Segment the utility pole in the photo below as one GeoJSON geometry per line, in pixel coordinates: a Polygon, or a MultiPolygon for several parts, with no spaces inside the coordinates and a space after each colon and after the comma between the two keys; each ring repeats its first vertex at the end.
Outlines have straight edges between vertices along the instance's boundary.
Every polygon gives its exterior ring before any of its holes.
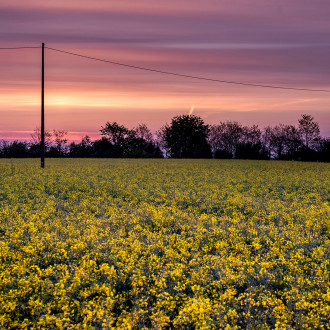
{"type": "Polygon", "coordinates": [[[42,68],[41,87],[41,168],[44,168],[45,158],[45,141],[44,122],[44,48],[45,44],[43,42],[42,45],[42,68]]]}

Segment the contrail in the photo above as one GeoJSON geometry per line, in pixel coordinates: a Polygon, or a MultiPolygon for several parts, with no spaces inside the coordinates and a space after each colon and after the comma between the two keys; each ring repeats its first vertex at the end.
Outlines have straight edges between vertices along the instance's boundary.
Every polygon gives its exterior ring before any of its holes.
{"type": "Polygon", "coordinates": [[[194,110],[195,106],[193,103],[193,106],[192,104],[189,112],[189,115],[193,115],[192,114],[194,110]]]}

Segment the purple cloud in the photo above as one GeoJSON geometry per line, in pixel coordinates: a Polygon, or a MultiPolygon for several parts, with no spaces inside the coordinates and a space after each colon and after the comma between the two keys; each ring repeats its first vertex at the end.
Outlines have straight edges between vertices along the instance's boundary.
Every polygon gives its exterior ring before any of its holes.
{"type": "MultiPolygon", "coordinates": [[[[160,0],[97,1],[81,0],[33,1],[23,3],[19,0],[4,0],[0,6],[0,35],[1,47],[22,45],[33,46],[46,42],[49,46],[125,63],[219,79],[297,87],[330,89],[330,45],[328,41],[330,30],[330,2],[326,0],[267,1],[261,0],[192,0],[188,1],[160,0]]],[[[197,95],[202,100],[221,93],[225,108],[233,95],[242,100],[241,104],[260,102],[260,107],[271,112],[272,103],[265,101],[273,91],[190,81],[182,79],[143,72],[80,59],[46,50],[46,63],[47,91],[53,93],[82,92],[111,92],[114,98],[126,93],[128,97],[137,97],[138,109],[150,106],[138,99],[137,93],[149,95],[163,103],[164,94],[173,99],[173,105],[168,106],[167,113],[172,114],[186,102],[188,111],[192,103],[188,102],[190,94],[192,99],[197,95]],[[255,95],[263,95],[264,99],[258,99],[255,95]]],[[[38,49],[21,52],[0,53],[1,85],[8,87],[0,89],[0,96],[13,95],[27,95],[33,89],[38,97],[40,73],[40,53],[38,49]]],[[[304,105],[303,112],[321,111],[325,114],[330,95],[317,94],[317,101],[304,105]]],[[[306,94],[278,93],[278,98],[289,111],[299,111],[287,101],[292,97],[303,98],[306,94]]],[[[220,100],[211,108],[205,107],[205,111],[212,111],[217,116],[215,109],[221,107],[220,100]]],[[[322,116],[324,130],[330,125],[330,116],[322,116]]],[[[4,126],[14,126],[14,121],[7,115],[4,126]]],[[[0,114],[10,105],[0,103],[0,114]]],[[[18,111],[23,105],[16,107],[13,103],[12,107],[18,111]]]]}

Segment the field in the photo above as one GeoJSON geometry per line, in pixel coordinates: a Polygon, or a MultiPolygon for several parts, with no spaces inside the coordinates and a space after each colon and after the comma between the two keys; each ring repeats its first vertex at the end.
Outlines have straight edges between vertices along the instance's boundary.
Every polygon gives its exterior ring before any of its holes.
{"type": "Polygon", "coordinates": [[[172,160],[56,159],[46,160],[46,169],[39,169],[39,160],[3,160],[0,166],[0,329],[49,329],[53,328],[76,329],[140,328],[233,329],[326,329],[330,327],[330,205],[330,164],[318,163],[221,160],[172,160]]]}

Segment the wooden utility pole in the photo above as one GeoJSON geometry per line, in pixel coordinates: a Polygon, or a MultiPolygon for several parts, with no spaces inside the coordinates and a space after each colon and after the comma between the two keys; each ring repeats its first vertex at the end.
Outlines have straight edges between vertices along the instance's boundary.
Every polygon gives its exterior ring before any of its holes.
{"type": "Polygon", "coordinates": [[[41,95],[41,168],[44,168],[45,162],[45,134],[44,129],[45,131],[44,124],[44,48],[45,44],[43,42],[42,45],[42,68],[41,95]]]}

